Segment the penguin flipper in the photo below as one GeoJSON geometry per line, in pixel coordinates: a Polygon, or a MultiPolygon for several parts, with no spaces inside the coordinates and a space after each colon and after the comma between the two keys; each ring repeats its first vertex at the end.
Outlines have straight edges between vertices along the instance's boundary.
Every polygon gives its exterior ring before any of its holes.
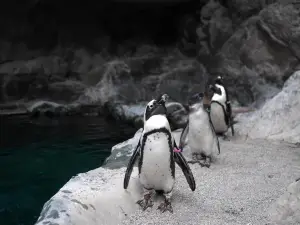
{"type": "Polygon", "coordinates": [[[231,129],[232,135],[233,136],[234,136],[234,132],[235,134],[232,120],[232,110],[230,101],[227,101],[226,104],[227,111],[228,123],[231,129]]]}
{"type": "Polygon", "coordinates": [[[182,149],[185,141],[186,139],[186,137],[188,133],[189,129],[189,120],[188,120],[186,125],[183,130],[180,137],[179,148],[182,149]]]}
{"type": "Polygon", "coordinates": [[[127,168],[125,174],[123,185],[123,188],[126,189],[127,189],[129,182],[133,169],[135,163],[140,154],[140,140],[139,140],[137,145],[131,157],[127,166],[127,168]]]}
{"type": "Polygon", "coordinates": [[[182,152],[174,152],[174,158],[175,162],[176,162],[183,172],[191,190],[194,191],[196,188],[196,183],[192,172],[187,162],[184,157],[181,153],[182,152]]]}
{"type": "Polygon", "coordinates": [[[209,111],[208,113],[210,126],[212,130],[212,132],[216,140],[217,144],[217,146],[219,154],[220,154],[220,146],[218,138],[216,134],[215,129],[212,122],[211,117],[209,111]]]}

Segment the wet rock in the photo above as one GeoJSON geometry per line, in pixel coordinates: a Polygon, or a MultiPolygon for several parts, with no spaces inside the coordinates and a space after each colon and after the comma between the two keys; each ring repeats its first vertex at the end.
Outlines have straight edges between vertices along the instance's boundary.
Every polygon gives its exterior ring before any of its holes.
{"type": "Polygon", "coordinates": [[[137,145],[143,130],[144,129],[140,128],[131,139],[129,139],[112,147],[111,153],[110,155],[105,161],[103,165],[104,168],[108,168],[112,169],[124,167],[127,167],[127,165],[131,156],[137,145]]]}
{"type": "Polygon", "coordinates": [[[104,110],[107,117],[117,121],[120,121],[131,124],[136,127],[140,127],[143,126],[143,116],[145,108],[145,107],[147,103],[143,103],[127,105],[118,103],[111,102],[107,102],[104,106],[104,110]]]}
{"type": "Polygon", "coordinates": [[[34,118],[44,115],[51,118],[53,117],[57,117],[61,115],[65,115],[67,113],[68,109],[66,106],[52,102],[46,101],[38,101],[27,108],[27,110],[30,116],[34,118]]]}

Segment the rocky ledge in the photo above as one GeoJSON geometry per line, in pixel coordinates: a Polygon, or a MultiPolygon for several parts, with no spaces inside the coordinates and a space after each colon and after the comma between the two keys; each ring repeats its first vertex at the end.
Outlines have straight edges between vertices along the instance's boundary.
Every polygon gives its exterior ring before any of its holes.
{"type": "MultiPolygon", "coordinates": [[[[229,141],[220,140],[221,148],[221,154],[215,157],[211,168],[202,168],[197,165],[191,165],[197,184],[196,192],[191,192],[180,169],[176,167],[176,181],[172,203],[175,213],[171,215],[167,214],[161,215],[155,208],[159,198],[155,200],[155,207],[142,212],[135,203],[141,196],[141,187],[138,181],[136,167],[132,175],[129,188],[125,191],[122,184],[126,166],[141,133],[141,129],[137,131],[133,138],[128,140],[113,147],[111,156],[107,159],[103,167],[75,176],[60,189],[44,206],[36,225],[53,224],[65,225],[104,224],[146,224],[150,221],[156,224],[197,224],[202,223],[225,224],[275,224],[294,225],[300,223],[300,188],[300,181],[295,181],[299,176],[300,166],[299,143],[299,124],[300,118],[299,109],[300,105],[299,90],[300,72],[295,72],[285,83],[283,90],[266,103],[261,109],[248,115],[238,116],[237,135],[229,141]],[[278,129],[277,125],[281,127],[277,135],[262,135],[262,129],[278,129]],[[293,142],[293,144],[281,141],[293,142]],[[247,141],[244,136],[248,136],[247,141]]],[[[172,132],[177,143],[182,129],[178,129],[172,132]]],[[[184,150],[185,157],[189,158],[188,145],[184,150]]]]}

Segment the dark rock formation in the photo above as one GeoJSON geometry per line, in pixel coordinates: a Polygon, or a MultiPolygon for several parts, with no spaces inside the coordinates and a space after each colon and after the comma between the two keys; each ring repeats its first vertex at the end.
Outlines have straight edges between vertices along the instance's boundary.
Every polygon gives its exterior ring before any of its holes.
{"type": "MultiPolygon", "coordinates": [[[[205,34],[209,37],[202,45],[206,47],[200,48],[200,57],[210,74],[223,74],[229,86],[229,91],[233,97],[237,99],[242,105],[248,105],[256,101],[258,105],[276,94],[282,86],[287,77],[294,72],[299,63],[299,59],[295,50],[299,41],[299,32],[297,32],[300,22],[298,15],[298,11],[293,4],[288,4],[284,5],[277,3],[268,5],[260,11],[259,1],[241,1],[238,5],[237,1],[229,1],[229,5],[227,9],[215,1],[210,1],[207,5],[202,8],[203,15],[207,14],[212,15],[203,27],[207,27],[205,34]],[[243,15],[252,15],[237,26],[236,20],[232,17],[234,12],[239,12],[243,15]],[[223,37],[224,44],[219,48],[214,50],[213,40],[223,37]],[[223,11],[222,17],[218,20],[215,18],[223,11]],[[221,20],[222,26],[218,26],[221,20]],[[232,34],[230,28],[234,31],[232,34]],[[215,29],[208,29],[212,27],[215,29]]],[[[202,19],[207,20],[208,16],[202,19]]]]}
{"type": "Polygon", "coordinates": [[[298,6],[291,1],[239,1],[235,0],[219,1],[215,0],[199,1],[177,1],[172,3],[165,1],[156,2],[116,1],[91,2],[83,5],[77,1],[72,2],[72,10],[64,10],[71,2],[45,1],[25,1],[22,6],[13,2],[5,9],[10,10],[18,6],[20,10],[9,15],[3,14],[8,24],[3,24],[3,34],[0,38],[0,102],[6,104],[13,101],[29,103],[35,100],[44,100],[66,105],[72,104],[104,106],[109,101],[111,105],[118,104],[136,104],[142,101],[147,101],[160,93],[167,93],[177,102],[186,103],[188,95],[196,91],[203,91],[207,82],[211,82],[217,74],[223,74],[229,89],[232,101],[244,106],[259,106],[279,92],[284,82],[299,65],[299,35],[298,28],[300,24],[298,6]],[[15,30],[8,30],[13,26],[15,30]],[[72,24],[77,24],[75,28],[72,24]]]}

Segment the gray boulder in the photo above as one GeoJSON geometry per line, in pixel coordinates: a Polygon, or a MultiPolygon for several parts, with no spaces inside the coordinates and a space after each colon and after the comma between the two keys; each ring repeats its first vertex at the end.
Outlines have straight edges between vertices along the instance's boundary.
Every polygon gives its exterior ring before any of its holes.
{"type": "Polygon", "coordinates": [[[127,165],[131,156],[137,145],[143,130],[144,129],[140,128],[131,139],[129,139],[112,147],[111,153],[109,157],[104,161],[103,167],[113,169],[124,167],[127,167],[127,165]]]}
{"type": "Polygon", "coordinates": [[[298,180],[289,185],[286,191],[285,192],[271,207],[269,214],[270,219],[274,225],[293,225],[300,224],[300,181],[298,180]]]}
{"type": "Polygon", "coordinates": [[[273,139],[296,143],[300,142],[300,89],[299,91],[300,83],[300,71],[297,71],[286,81],[282,90],[282,91],[272,98],[272,99],[265,103],[263,107],[258,110],[254,112],[241,114],[237,115],[236,119],[240,122],[236,125],[237,134],[244,135],[250,138],[260,138],[273,139]]]}

